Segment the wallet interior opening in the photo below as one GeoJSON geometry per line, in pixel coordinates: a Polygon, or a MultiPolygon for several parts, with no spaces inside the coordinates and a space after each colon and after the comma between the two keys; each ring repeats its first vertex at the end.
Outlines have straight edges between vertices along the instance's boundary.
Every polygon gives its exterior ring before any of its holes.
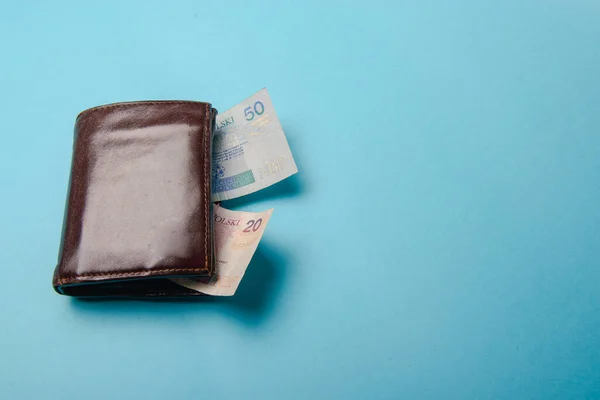
{"type": "Polygon", "coordinates": [[[179,285],[166,278],[148,278],[146,279],[135,279],[125,280],[105,281],[94,283],[84,283],[61,286],[57,289],[63,294],[78,297],[136,297],[159,296],[188,296],[201,295],[203,294],[179,285]]]}

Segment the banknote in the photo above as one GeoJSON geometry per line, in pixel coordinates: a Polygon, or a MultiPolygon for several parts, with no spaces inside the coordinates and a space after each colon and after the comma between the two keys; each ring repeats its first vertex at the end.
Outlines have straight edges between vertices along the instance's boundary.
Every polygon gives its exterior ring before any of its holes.
{"type": "Polygon", "coordinates": [[[234,294],[246,270],[262,236],[273,210],[273,208],[260,213],[227,210],[215,204],[213,208],[213,222],[217,272],[209,282],[203,282],[198,280],[183,278],[171,279],[176,283],[191,289],[213,296],[230,296],[234,294]]]}
{"type": "Polygon", "coordinates": [[[212,201],[216,202],[234,198],[258,191],[282,180],[298,172],[296,165],[267,89],[264,88],[257,93],[230,109],[217,115],[215,133],[213,138],[212,189],[212,201]]]}

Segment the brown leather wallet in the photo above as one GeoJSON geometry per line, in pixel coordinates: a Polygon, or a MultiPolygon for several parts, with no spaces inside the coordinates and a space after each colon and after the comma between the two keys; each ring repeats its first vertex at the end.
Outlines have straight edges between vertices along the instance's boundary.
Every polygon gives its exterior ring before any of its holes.
{"type": "Polygon", "coordinates": [[[188,296],[201,294],[171,282],[168,278],[181,277],[210,277],[214,272],[212,225],[211,178],[211,139],[217,112],[207,103],[187,101],[143,101],[105,105],[83,111],[76,119],[72,166],[58,263],[53,278],[53,286],[58,293],[74,296],[135,296],[188,296]]]}

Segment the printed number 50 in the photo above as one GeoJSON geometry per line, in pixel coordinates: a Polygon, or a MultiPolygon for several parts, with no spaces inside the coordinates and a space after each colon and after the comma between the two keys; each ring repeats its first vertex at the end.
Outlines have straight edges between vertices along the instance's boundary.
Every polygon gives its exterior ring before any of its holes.
{"type": "Polygon", "coordinates": [[[254,120],[255,114],[260,116],[264,113],[265,109],[264,105],[262,102],[259,101],[255,102],[254,107],[250,106],[243,110],[247,121],[254,120]],[[251,110],[253,109],[254,111],[251,110]]]}
{"type": "Polygon", "coordinates": [[[255,232],[258,230],[262,223],[262,218],[261,218],[257,220],[249,220],[247,223],[247,227],[242,231],[248,233],[255,232]]]}

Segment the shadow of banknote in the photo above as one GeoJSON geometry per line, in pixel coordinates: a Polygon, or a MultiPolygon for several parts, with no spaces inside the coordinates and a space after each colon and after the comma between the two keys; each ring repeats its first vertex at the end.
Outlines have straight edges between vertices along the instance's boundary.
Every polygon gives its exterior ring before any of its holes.
{"type": "Polygon", "coordinates": [[[279,302],[279,297],[289,277],[291,266],[290,256],[267,241],[263,241],[258,247],[235,295],[226,299],[224,303],[231,308],[231,312],[235,313],[244,318],[247,323],[254,324],[260,323],[270,315],[279,302]]]}
{"type": "Polygon", "coordinates": [[[222,202],[223,207],[238,210],[243,210],[246,205],[259,202],[264,202],[268,204],[269,200],[274,200],[278,199],[300,197],[307,192],[307,175],[302,168],[302,150],[299,141],[299,136],[287,127],[284,127],[286,137],[299,172],[273,185],[253,193],[234,199],[222,202]]]}

